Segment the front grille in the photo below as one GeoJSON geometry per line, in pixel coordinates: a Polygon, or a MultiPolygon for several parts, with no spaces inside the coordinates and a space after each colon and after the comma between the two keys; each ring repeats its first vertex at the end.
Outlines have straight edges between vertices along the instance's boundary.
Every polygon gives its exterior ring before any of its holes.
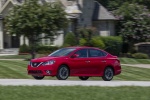
{"type": "Polygon", "coordinates": [[[31,66],[33,67],[37,67],[41,65],[43,63],[39,62],[31,62],[31,66]]]}
{"type": "Polygon", "coordinates": [[[41,74],[44,73],[40,70],[29,70],[28,73],[31,74],[41,74]]]}

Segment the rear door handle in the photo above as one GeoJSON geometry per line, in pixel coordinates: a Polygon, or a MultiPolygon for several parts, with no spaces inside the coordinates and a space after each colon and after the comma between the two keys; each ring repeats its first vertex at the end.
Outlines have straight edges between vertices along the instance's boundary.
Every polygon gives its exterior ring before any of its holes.
{"type": "Polygon", "coordinates": [[[85,61],[86,63],[90,63],[90,61],[85,61]]]}

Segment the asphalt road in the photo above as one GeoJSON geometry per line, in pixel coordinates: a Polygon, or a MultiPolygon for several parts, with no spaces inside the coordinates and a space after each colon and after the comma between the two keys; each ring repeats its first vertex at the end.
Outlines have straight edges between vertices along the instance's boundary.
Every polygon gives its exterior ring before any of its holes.
{"type": "Polygon", "coordinates": [[[100,86],[104,87],[102,86],[111,87],[126,86],[135,86],[150,87],[150,81],[115,81],[115,80],[107,82],[108,81],[84,81],[68,80],[63,80],[65,81],[59,80],[42,80],[26,79],[0,79],[0,86],[100,86]]]}

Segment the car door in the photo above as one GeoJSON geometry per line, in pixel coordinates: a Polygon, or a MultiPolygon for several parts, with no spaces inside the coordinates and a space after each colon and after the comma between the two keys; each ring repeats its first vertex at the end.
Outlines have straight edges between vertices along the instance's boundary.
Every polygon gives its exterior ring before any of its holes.
{"type": "Polygon", "coordinates": [[[90,69],[90,74],[91,74],[95,76],[100,75],[104,69],[106,65],[106,56],[105,58],[106,54],[106,53],[100,50],[96,49],[89,49],[88,52],[88,61],[90,61],[90,63],[88,63],[88,69],[90,69]]]}
{"type": "Polygon", "coordinates": [[[83,75],[87,74],[88,69],[87,71],[88,65],[88,60],[87,56],[88,54],[88,50],[86,49],[82,49],[78,50],[76,53],[75,51],[76,56],[77,54],[78,56],[74,58],[70,58],[70,62],[69,66],[71,67],[71,75],[83,75]]]}

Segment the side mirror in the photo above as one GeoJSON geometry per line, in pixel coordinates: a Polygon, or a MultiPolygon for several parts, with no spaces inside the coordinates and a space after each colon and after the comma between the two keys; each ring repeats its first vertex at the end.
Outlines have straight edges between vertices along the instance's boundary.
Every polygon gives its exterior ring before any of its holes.
{"type": "Polygon", "coordinates": [[[72,58],[78,58],[80,56],[77,54],[75,54],[70,57],[72,58]]]}

